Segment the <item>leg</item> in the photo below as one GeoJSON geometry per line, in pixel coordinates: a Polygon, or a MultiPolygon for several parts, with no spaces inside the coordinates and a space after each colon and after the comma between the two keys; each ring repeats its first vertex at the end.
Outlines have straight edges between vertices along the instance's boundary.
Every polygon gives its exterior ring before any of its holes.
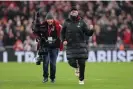
{"type": "Polygon", "coordinates": [[[83,59],[78,59],[79,69],[80,73],[79,71],[80,75],[79,73],[79,80],[82,81],[84,80],[84,76],[85,68],[85,60],[83,59]]]}
{"type": "Polygon", "coordinates": [[[75,68],[75,74],[78,78],[79,76],[79,71],[80,73],[79,68],[78,60],[76,60],[77,66],[77,68],[75,68]]]}
{"type": "Polygon", "coordinates": [[[78,68],[77,62],[76,59],[69,59],[68,62],[69,65],[74,68],[78,68]]]}
{"type": "Polygon", "coordinates": [[[59,49],[55,48],[57,49],[50,49],[50,76],[51,82],[54,81],[56,72],[56,60],[58,55],[59,49]]]}
{"type": "Polygon", "coordinates": [[[78,60],[74,59],[69,59],[68,62],[71,67],[75,68],[75,74],[78,78],[79,76],[79,67],[78,60]]]}
{"type": "Polygon", "coordinates": [[[47,79],[48,79],[48,74],[49,76],[48,71],[49,59],[49,53],[47,52],[48,53],[44,55],[43,64],[43,74],[44,80],[47,79]]]}

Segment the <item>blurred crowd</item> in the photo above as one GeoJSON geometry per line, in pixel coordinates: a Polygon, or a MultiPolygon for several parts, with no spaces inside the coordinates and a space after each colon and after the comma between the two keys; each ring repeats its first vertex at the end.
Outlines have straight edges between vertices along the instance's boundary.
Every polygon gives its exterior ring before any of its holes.
{"type": "Polygon", "coordinates": [[[96,47],[100,45],[115,45],[120,48],[123,49],[124,47],[128,47],[133,48],[132,46],[133,42],[133,34],[132,36],[133,30],[133,2],[131,1],[55,1],[5,1],[0,1],[0,48],[7,46],[11,46],[16,50],[23,50],[27,51],[31,50],[35,52],[37,45],[34,34],[33,35],[31,26],[32,28],[33,15],[38,9],[41,15],[40,21],[43,21],[48,11],[54,14],[55,18],[55,19],[59,20],[59,21],[62,25],[64,21],[68,16],[70,10],[72,6],[76,6],[79,10],[80,15],[85,21],[88,25],[93,24],[95,29],[95,34],[88,40],[89,42],[88,46],[92,46],[96,47]]]}

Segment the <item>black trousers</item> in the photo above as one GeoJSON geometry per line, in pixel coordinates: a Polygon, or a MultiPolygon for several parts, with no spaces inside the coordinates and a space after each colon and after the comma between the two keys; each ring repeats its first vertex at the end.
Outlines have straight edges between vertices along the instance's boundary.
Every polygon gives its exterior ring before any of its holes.
{"type": "Polygon", "coordinates": [[[85,66],[85,61],[87,60],[83,59],[69,59],[68,61],[69,65],[73,67],[74,68],[79,68],[80,73],[79,74],[79,79],[80,81],[84,80],[85,66]]]}

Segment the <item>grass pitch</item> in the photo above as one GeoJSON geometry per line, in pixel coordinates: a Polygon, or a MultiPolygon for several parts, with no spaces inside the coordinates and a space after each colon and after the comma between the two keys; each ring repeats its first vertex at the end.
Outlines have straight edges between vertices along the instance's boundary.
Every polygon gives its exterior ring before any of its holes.
{"type": "Polygon", "coordinates": [[[40,66],[36,66],[35,64],[31,63],[0,63],[0,89],[133,89],[133,63],[86,63],[85,83],[84,85],[79,85],[78,83],[78,79],[74,74],[74,69],[73,69],[66,63],[57,63],[57,69],[56,78],[56,82],[53,84],[49,82],[44,84],[42,81],[43,77],[42,76],[42,65],[40,66]]]}

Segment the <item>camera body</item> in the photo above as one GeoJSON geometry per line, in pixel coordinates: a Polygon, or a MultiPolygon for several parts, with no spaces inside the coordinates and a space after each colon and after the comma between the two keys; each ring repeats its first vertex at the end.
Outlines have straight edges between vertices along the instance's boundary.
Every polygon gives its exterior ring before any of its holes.
{"type": "Polygon", "coordinates": [[[32,29],[33,33],[37,35],[36,41],[41,44],[39,46],[38,53],[39,57],[37,59],[36,64],[39,65],[40,65],[42,60],[43,60],[44,55],[48,53],[46,46],[45,48],[46,42],[46,40],[44,34],[47,30],[46,26],[41,24],[40,21],[40,13],[39,12],[35,12],[34,17],[34,19],[32,25],[32,29]]]}

